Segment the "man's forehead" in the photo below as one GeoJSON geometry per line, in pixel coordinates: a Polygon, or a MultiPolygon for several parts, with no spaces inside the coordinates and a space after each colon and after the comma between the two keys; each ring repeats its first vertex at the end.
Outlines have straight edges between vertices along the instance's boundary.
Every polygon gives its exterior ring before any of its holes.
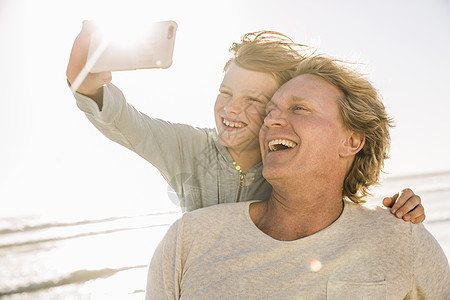
{"type": "Polygon", "coordinates": [[[304,103],[311,102],[311,99],[310,99],[306,97],[298,96],[294,94],[292,94],[285,97],[279,97],[273,98],[269,101],[267,105],[270,106],[277,106],[281,100],[282,101],[288,103],[304,103]]]}
{"type": "Polygon", "coordinates": [[[298,76],[297,76],[287,82],[282,86],[278,90],[271,99],[270,104],[274,105],[281,101],[293,101],[297,102],[306,101],[310,101],[317,97],[326,97],[339,98],[342,94],[340,90],[335,86],[331,84],[324,79],[318,76],[307,74],[303,74],[298,76]]]}

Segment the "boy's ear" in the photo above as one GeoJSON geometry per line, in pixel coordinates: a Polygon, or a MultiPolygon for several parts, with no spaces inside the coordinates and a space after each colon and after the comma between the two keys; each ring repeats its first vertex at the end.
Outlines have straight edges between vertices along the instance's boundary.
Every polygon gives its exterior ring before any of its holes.
{"type": "Polygon", "coordinates": [[[341,149],[340,154],[341,157],[347,157],[355,155],[362,149],[365,143],[365,136],[362,134],[351,131],[344,142],[341,149]]]}

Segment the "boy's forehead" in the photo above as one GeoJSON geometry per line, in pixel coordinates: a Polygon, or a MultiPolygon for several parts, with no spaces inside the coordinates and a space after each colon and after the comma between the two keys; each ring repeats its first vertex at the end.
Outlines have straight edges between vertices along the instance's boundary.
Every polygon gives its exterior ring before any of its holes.
{"type": "MultiPolygon", "coordinates": [[[[257,88],[247,87],[246,88],[242,88],[235,92],[241,93],[240,94],[249,96],[257,98],[263,98],[267,100],[267,102],[271,99],[271,95],[265,91],[261,88],[257,88]]],[[[221,89],[233,90],[233,86],[222,82],[220,86],[221,89]]]]}
{"type": "Polygon", "coordinates": [[[241,83],[246,84],[251,83],[252,85],[264,87],[270,84],[271,88],[273,86],[279,87],[279,84],[275,78],[272,73],[252,70],[244,68],[232,62],[223,75],[222,82],[227,83],[241,83]]]}

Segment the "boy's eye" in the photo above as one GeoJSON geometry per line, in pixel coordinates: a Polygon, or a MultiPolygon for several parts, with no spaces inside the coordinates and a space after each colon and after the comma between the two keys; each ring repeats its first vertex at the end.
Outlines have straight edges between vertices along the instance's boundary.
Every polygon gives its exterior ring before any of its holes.
{"type": "Polygon", "coordinates": [[[249,97],[248,100],[252,102],[258,102],[262,103],[262,101],[257,98],[249,97]]]}

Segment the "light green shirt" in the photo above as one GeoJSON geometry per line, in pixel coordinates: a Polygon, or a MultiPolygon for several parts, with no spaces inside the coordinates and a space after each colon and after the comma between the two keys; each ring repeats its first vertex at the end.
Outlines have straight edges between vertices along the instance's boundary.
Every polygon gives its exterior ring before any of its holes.
{"type": "Polygon", "coordinates": [[[269,198],[272,188],[262,176],[262,163],[258,164],[242,177],[235,168],[232,158],[227,149],[217,142],[217,135],[214,129],[202,129],[183,124],[174,124],[158,119],[151,118],[135,109],[132,105],[127,103],[123,94],[114,84],[109,84],[104,87],[103,107],[101,112],[93,100],[80,94],[75,94],[78,106],[97,129],[110,139],[132,150],[156,167],[165,179],[177,194],[180,200],[180,205],[183,211],[189,211],[221,203],[238,202],[254,199],[264,200],[269,198]]]}

